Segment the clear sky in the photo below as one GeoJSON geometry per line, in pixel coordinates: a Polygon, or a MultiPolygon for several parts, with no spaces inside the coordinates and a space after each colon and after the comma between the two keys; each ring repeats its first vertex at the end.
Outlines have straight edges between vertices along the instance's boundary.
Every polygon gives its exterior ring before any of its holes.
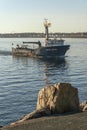
{"type": "Polygon", "coordinates": [[[44,32],[44,29],[43,22],[46,17],[52,24],[52,25],[50,28],[50,32],[87,32],[87,0],[0,0],[0,33],[8,33],[32,32],[44,32]]]}

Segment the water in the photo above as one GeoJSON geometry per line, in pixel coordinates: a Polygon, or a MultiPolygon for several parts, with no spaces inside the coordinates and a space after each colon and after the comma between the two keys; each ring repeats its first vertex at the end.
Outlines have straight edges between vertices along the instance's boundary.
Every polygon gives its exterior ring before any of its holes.
{"type": "MultiPolygon", "coordinates": [[[[9,38],[11,39],[0,39],[0,89],[0,126],[2,125],[6,125],[19,119],[25,115],[26,114],[35,110],[36,106],[38,91],[44,86],[58,82],[68,82],[72,84],[74,86],[78,88],[79,94],[80,102],[87,100],[87,39],[65,39],[67,44],[70,44],[70,49],[66,54],[66,56],[64,60],[58,61],[43,61],[31,58],[23,57],[14,57],[7,53],[11,51],[12,43],[14,43],[14,47],[16,43],[20,43],[23,41],[37,40],[38,42],[38,39],[13,39],[9,38]]],[[[44,38],[40,40],[43,42],[44,38]]]]}

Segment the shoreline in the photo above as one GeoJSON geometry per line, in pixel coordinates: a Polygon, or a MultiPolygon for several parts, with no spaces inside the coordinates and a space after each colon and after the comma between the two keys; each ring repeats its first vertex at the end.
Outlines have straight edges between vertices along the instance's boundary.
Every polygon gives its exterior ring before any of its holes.
{"type": "Polygon", "coordinates": [[[60,130],[65,130],[63,129],[68,130],[66,129],[73,130],[86,130],[87,128],[87,121],[86,123],[87,117],[87,111],[83,112],[70,114],[60,115],[56,116],[58,115],[55,115],[46,117],[42,117],[37,119],[28,120],[23,122],[19,124],[5,126],[1,128],[0,129],[1,130],[37,130],[35,129],[40,130],[55,130],[59,129],[60,130]]]}
{"type": "MultiPolygon", "coordinates": [[[[2,33],[4,34],[0,33],[0,38],[45,38],[45,33],[41,32],[43,33],[35,32],[27,32],[23,33],[24,32],[20,33],[2,33]]],[[[70,33],[60,33],[57,32],[53,33],[49,33],[49,38],[87,38],[87,32],[78,32],[74,33],[76,32],[70,33]]]]}
{"type": "Polygon", "coordinates": [[[58,83],[51,85],[43,88],[39,91],[38,96],[36,110],[24,116],[20,119],[17,121],[12,123],[7,126],[0,126],[0,130],[25,130],[29,129],[30,130],[35,130],[35,128],[39,128],[36,130],[51,130],[50,128],[57,130],[57,128],[63,130],[61,129],[69,128],[69,130],[72,128],[74,128],[71,130],[75,130],[76,127],[77,128],[76,130],[79,128],[81,128],[80,125],[84,127],[84,130],[86,130],[87,128],[86,122],[87,116],[87,101],[85,101],[80,104],[79,101],[78,93],[78,89],[74,87],[69,83],[58,83]],[[75,125],[75,128],[74,127],[75,125]]]}

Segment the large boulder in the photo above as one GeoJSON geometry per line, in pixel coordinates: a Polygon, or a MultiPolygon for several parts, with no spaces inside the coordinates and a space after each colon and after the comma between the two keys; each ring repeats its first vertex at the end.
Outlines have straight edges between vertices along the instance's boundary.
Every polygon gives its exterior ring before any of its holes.
{"type": "Polygon", "coordinates": [[[56,114],[54,113],[61,114],[65,112],[79,111],[79,100],[78,93],[78,89],[71,86],[71,84],[67,83],[56,83],[56,84],[48,86],[43,88],[39,91],[37,105],[36,109],[39,110],[43,108],[47,108],[48,106],[49,110],[50,108],[51,114],[56,114]]]}
{"type": "Polygon", "coordinates": [[[13,126],[25,121],[28,120],[36,118],[39,118],[43,116],[48,116],[54,114],[61,114],[65,112],[79,111],[79,102],[78,93],[78,89],[71,86],[71,84],[67,83],[56,83],[56,84],[46,87],[45,87],[39,91],[37,105],[36,110],[26,115],[22,118],[19,120],[15,122],[10,124],[10,125],[14,125],[13,126]]]}

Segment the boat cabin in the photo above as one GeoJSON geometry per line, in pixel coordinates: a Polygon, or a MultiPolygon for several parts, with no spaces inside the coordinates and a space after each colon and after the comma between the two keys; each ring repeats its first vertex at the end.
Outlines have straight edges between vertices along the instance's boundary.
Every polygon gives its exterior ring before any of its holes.
{"type": "Polygon", "coordinates": [[[55,38],[56,39],[53,39],[45,40],[45,46],[60,46],[64,45],[64,40],[60,39],[59,40],[55,38]]]}

